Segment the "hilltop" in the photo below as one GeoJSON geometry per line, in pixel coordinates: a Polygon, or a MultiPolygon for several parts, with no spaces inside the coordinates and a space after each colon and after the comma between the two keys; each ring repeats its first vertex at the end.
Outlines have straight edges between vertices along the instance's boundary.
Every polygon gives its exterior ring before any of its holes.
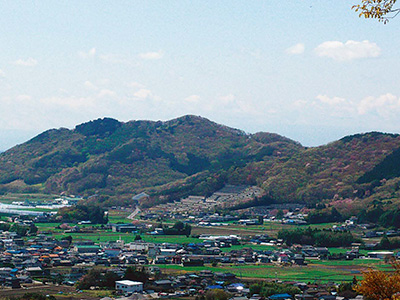
{"type": "Polygon", "coordinates": [[[190,183],[191,187],[211,192],[218,186],[223,186],[226,176],[221,176],[221,171],[244,166],[250,162],[260,161],[267,157],[273,160],[292,155],[302,147],[298,143],[275,134],[264,134],[248,135],[242,131],[224,126],[196,116],[186,116],[166,122],[140,121],[121,122],[108,118],[100,119],[81,124],[70,130],[64,128],[48,130],[25,143],[14,147],[0,155],[0,186],[3,191],[43,191],[51,193],[60,193],[65,191],[72,194],[92,195],[98,193],[127,200],[135,193],[148,189],[153,195],[171,189],[171,183],[177,184],[181,187],[190,183]],[[204,180],[211,181],[204,185],[204,180]]]}
{"type": "Polygon", "coordinates": [[[248,134],[240,130],[221,125],[201,117],[189,115],[168,121],[136,121],[122,122],[109,118],[99,119],[78,125],[72,130],[63,128],[48,130],[25,143],[14,147],[0,154],[0,192],[35,192],[79,194],[86,196],[99,195],[95,199],[107,205],[114,203],[129,203],[132,195],[145,191],[151,196],[146,205],[173,200],[190,194],[199,195],[208,195],[227,184],[257,185],[263,188],[268,198],[276,202],[301,202],[312,206],[324,201],[328,203],[345,199],[371,199],[375,192],[386,191],[384,179],[390,184],[400,175],[396,166],[400,166],[400,139],[398,135],[374,132],[349,136],[324,146],[308,148],[285,137],[272,133],[248,134]]]}

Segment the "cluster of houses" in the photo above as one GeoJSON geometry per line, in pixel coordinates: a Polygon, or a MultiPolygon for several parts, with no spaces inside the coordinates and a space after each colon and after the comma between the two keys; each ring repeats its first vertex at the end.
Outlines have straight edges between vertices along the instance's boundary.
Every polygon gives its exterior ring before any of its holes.
{"type": "MultiPolygon", "coordinates": [[[[1,232],[0,237],[0,265],[6,268],[0,274],[0,284],[14,287],[21,283],[31,283],[33,278],[40,278],[50,280],[54,278],[62,278],[62,282],[72,284],[81,278],[94,264],[106,267],[115,266],[162,264],[177,264],[185,266],[202,266],[208,263],[232,264],[261,263],[283,263],[304,264],[305,257],[319,257],[327,254],[327,248],[299,247],[286,250],[256,251],[250,248],[227,251],[231,245],[240,245],[240,238],[236,236],[211,236],[199,238],[199,243],[182,244],[160,244],[141,242],[126,243],[122,240],[106,243],[95,243],[91,241],[74,241],[71,245],[69,239],[57,240],[48,235],[40,235],[24,240],[15,233],[11,232],[1,232]],[[58,266],[69,267],[62,269],[69,272],[58,272],[53,268],[58,266]]],[[[252,242],[266,240],[267,236],[258,236],[252,242]]]]}
{"type": "MultiPolygon", "coordinates": [[[[116,290],[121,294],[140,293],[147,290],[151,292],[177,296],[202,293],[210,289],[223,289],[233,294],[238,299],[248,295],[248,283],[231,273],[222,273],[207,271],[160,277],[162,265],[171,264],[186,266],[203,266],[207,264],[232,264],[236,265],[249,264],[259,264],[306,265],[306,259],[324,259],[330,256],[329,250],[324,247],[294,245],[289,249],[263,250],[255,250],[251,248],[251,244],[264,244],[271,243],[271,238],[265,234],[255,236],[248,240],[249,245],[240,249],[231,250],[232,245],[240,245],[244,241],[239,237],[234,235],[226,236],[199,236],[199,243],[179,244],[160,244],[138,241],[129,243],[119,240],[115,242],[97,243],[90,241],[71,241],[67,239],[58,240],[49,235],[40,234],[36,236],[23,239],[13,232],[0,232],[0,285],[9,288],[18,288],[22,285],[28,286],[37,280],[55,282],[69,285],[73,285],[95,266],[99,266],[109,269],[122,276],[128,266],[144,266],[149,274],[159,274],[145,284],[140,282],[121,280],[116,281],[116,290]]],[[[313,285],[296,282],[304,293],[295,297],[300,300],[314,299],[341,300],[338,296],[326,293],[327,289],[322,285],[313,285]]],[[[108,224],[109,229],[115,232],[133,232],[139,228],[131,224],[108,224]]],[[[354,248],[336,259],[352,259],[360,256],[358,249],[354,248]]],[[[372,258],[384,258],[395,255],[393,252],[371,252],[368,256],[372,258]]],[[[214,215],[215,220],[222,220],[216,218],[231,218],[214,215]]],[[[275,245],[280,243],[275,239],[275,245]]]]}
{"type": "MultiPolygon", "coordinates": [[[[111,271],[122,277],[128,266],[141,266],[151,275],[149,281],[145,283],[137,281],[117,280],[114,287],[121,296],[145,292],[159,296],[174,297],[200,294],[212,289],[222,289],[232,294],[235,300],[245,299],[249,292],[249,283],[233,274],[206,270],[199,272],[174,275],[161,274],[162,266],[167,265],[196,266],[201,267],[206,264],[217,265],[238,265],[253,264],[306,265],[306,259],[352,259],[361,257],[357,247],[343,254],[331,256],[327,247],[295,245],[286,250],[276,246],[270,250],[254,250],[251,245],[267,245],[282,246],[279,240],[272,239],[264,233],[246,240],[247,247],[229,249],[244,242],[239,236],[200,236],[198,242],[186,244],[152,243],[138,241],[127,243],[121,239],[115,242],[72,241],[68,239],[57,240],[50,235],[41,234],[23,239],[13,232],[0,232],[0,284],[7,288],[18,288],[32,284],[37,280],[55,282],[60,284],[73,285],[95,266],[99,266],[111,271]]],[[[195,223],[199,226],[219,226],[232,222],[245,225],[261,224],[265,221],[274,221],[295,224],[305,224],[304,215],[300,212],[301,208],[296,206],[290,207],[270,206],[257,208],[266,210],[261,214],[259,210],[246,219],[230,215],[221,215],[204,211],[205,207],[210,209],[218,206],[220,201],[232,204],[245,199],[252,199],[262,192],[252,187],[227,187],[208,198],[191,196],[176,203],[162,205],[141,216],[145,219],[159,218],[161,214],[169,218],[180,219],[195,223]],[[285,214],[278,220],[269,212],[285,209],[285,214]]],[[[298,300],[343,300],[330,292],[332,286],[297,282],[289,284],[299,287],[302,293],[293,297],[298,300]]],[[[109,224],[102,227],[113,232],[134,234],[144,230],[145,224],[109,224]]],[[[332,229],[338,231],[359,228],[353,218],[332,229]]],[[[368,257],[382,259],[394,256],[393,252],[369,252],[368,257]]],[[[269,298],[274,300],[293,299],[291,295],[281,294],[269,298]]],[[[66,232],[80,231],[79,227],[59,225],[66,232]]],[[[163,234],[163,228],[156,228],[150,234],[163,234]]],[[[385,235],[396,236],[398,231],[388,231],[385,235]]],[[[31,221],[21,220],[15,220],[29,226],[31,221]]],[[[139,194],[135,200],[139,201],[147,194],[139,194]]],[[[254,294],[252,300],[257,300],[261,298],[254,294]]],[[[36,216],[39,222],[45,215],[36,216]]],[[[378,231],[375,236],[370,237],[380,236],[378,231]]]]}
{"type": "Polygon", "coordinates": [[[216,209],[217,208],[228,208],[232,206],[252,200],[256,197],[261,196],[264,191],[260,188],[256,186],[240,186],[226,185],[224,188],[214,193],[210,197],[198,196],[189,196],[186,198],[178,200],[172,203],[161,204],[149,209],[149,214],[161,215],[165,215],[173,219],[176,215],[186,217],[190,215],[197,216],[216,209]]]}
{"type": "MultiPolygon", "coordinates": [[[[51,276],[48,272],[50,267],[63,266],[71,266],[71,272],[64,274],[57,274],[62,276],[66,282],[75,282],[84,275],[85,265],[101,265],[105,266],[118,265],[178,264],[185,266],[202,266],[208,263],[233,264],[258,263],[279,263],[305,265],[305,258],[318,258],[322,259],[330,257],[328,249],[324,247],[294,245],[290,249],[282,250],[256,251],[251,248],[251,244],[279,245],[279,240],[272,239],[266,234],[258,235],[247,241],[250,247],[234,250],[228,249],[233,245],[238,245],[242,243],[241,238],[235,235],[225,236],[199,236],[199,242],[186,244],[165,244],[148,243],[139,241],[126,243],[122,240],[106,243],[95,243],[91,241],[74,241],[71,245],[69,240],[57,240],[48,235],[40,235],[27,239],[23,239],[13,232],[1,232],[0,237],[0,265],[6,267],[10,266],[14,270],[9,277],[0,276],[0,283],[9,285],[12,280],[7,277],[20,278],[22,283],[34,276],[51,276]]],[[[110,229],[115,232],[134,232],[138,228],[130,224],[109,224],[110,229]]],[[[354,248],[338,259],[353,259],[359,257],[358,249],[354,248]]],[[[371,252],[368,256],[372,258],[384,258],[395,253],[387,252],[371,252]]]]}
{"type": "Polygon", "coordinates": [[[214,213],[215,209],[218,205],[209,206],[211,199],[199,196],[190,196],[177,202],[162,204],[157,206],[146,211],[141,212],[140,217],[143,220],[162,220],[166,219],[173,220],[180,220],[200,226],[227,226],[231,223],[242,225],[259,225],[265,222],[278,222],[284,224],[304,225],[308,222],[304,219],[308,216],[300,211],[305,205],[291,204],[260,206],[236,211],[234,215],[214,213]],[[279,218],[276,217],[277,211],[284,209],[285,213],[279,218]],[[239,215],[247,215],[249,218],[240,218],[239,215]]]}

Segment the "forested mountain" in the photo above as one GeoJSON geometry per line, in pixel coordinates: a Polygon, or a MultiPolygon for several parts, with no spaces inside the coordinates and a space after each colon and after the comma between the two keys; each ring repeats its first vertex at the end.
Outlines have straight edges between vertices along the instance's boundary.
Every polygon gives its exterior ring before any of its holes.
{"type": "Polygon", "coordinates": [[[140,121],[121,122],[108,118],[88,122],[77,126],[72,130],[62,128],[49,130],[26,142],[0,154],[0,191],[67,193],[88,196],[98,194],[97,201],[103,201],[107,204],[130,201],[132,195],[144,191],[151,195],[149,205],[162,201],[168,201],[190,194],[207,195],[227,184],[256,184],[264,189],[269,199],[278,202],[302,202],[313,205],[322,201],[337,201],[348,198],[367,199],[379,189],[385,189],[383,179],[394,179],[399,176],[400,136],[373,132],[350,136],[320,147],[307,148],[287,138],[271,133],[247,134],[239,130],[220,125],[203,118],[189,115],[166,122],[140,121]]]}
{"type": "MultiPolygon", "coordinates": [[[[317,203],[322,199],[333,199],[339,196],[344,198],[363,197],[365,192],[369,189],[369,185],[361,185],[360,178],[370,172],[384,160],[386,156],[390,154],[400,146],[400,139],[398,135],[385,134],[374,132],[350,136],[324,146],[306,149],[296,154],[287,161],[281,163],[266,171],[265,180],[261,185],[271,196],[280,201],[288,200],[298,202],[317,203]]],[[[381,176],[385,177],[384,173],[387,169],[382,171],[381,176]]]]}
{"type": "Polygon", "coordinates": [[[289,156],[303,148],[299,144],[276,134],[264,134],[248,135],[241,131],[217,124],[201,117],[185,116],[168,122],[134,121],[123,123],[110,118],[100,119],[79,125],[74,130],[62,129],[46,131],[29,141],[0,154],[0,186],[2,191],[32,191],[39,190],[55,193],[66,191],[73,194],[91,195],[97,193],[127,200],[135,193],[148,189],[153,195],[183,193],[195,189],[198,193],[211,192],[225,184],[227,170],[244,166],[250,162],[260,161],[267,157],[269,161],[289,156]]]}

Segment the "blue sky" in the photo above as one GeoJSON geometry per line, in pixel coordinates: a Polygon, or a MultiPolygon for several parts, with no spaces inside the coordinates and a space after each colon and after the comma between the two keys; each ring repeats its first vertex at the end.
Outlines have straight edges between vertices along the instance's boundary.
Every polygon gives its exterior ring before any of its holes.
{"type": "Polygon", "coordinates": [[[79,123],[105,116],[123,121],[143,119],[166,120],[188,114],[200,115],[217,122],[253,133],[259,131],[279,133],[309,146],[322,145],[349,134],[371,131],[399,132],[400,114],[400,39],[400,16],[385,25],[373,20],[360,19],[351,8],[358,0],[313,1],[309,0],[287,1],[252,0],[234,1],[162,1],[70,1],[2,1],[0,13],[0,106],[0,149],[4,150],[47,129],[63,127],[72,128],[79,123]]]}

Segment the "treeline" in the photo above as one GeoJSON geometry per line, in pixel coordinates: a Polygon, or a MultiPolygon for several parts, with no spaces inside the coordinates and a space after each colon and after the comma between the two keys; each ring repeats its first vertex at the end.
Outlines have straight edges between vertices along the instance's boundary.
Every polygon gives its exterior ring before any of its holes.
{"type": "Polygon", "coordinates": [[[253,284],[250,287],[250,294],[258,294],[262,297],[268,297],[275,294],[286,294],[286,293],[292,296],[296,295],[301,293],[301,291],[298,287],[288,284],[284,284],[272,282],[263,282],[259,283],[253,284]]]}
{"type": "Polygon", "coordinates": [[[109,135],[113,133],[119,128],[122,126],[122,123],[114,119],[110,118],[102,118],[104,119],[99,119],[91,121],[78,125],[75,127],[75,131],[76,131],[86,136],[90,136],[94,135],[98,137],[104,137],[109,135]]]}
{"type": "Polygon", "coordinates": [[[93,286],[97,286],[102,288],[111,289],[115,289],[115,282],[122,279],[127,280],[137,281],[145,283],[149,280],[149,276],[143,268],[137,269],[133,267],[128,267],[125,272],[122,278],[117,274],[113,272],[108,270],[92,269],[86,275],[81,278],[77,284],[77,288],[86,290],[93,286]]]}
{"type": "Polygon", "coordinates": [[[366,210],[362,210],[358,216],[359,222],[368,222],[375,223],[383,227],[388,228],[393,227],[400,228],[400,209],[398,208],[394,209],[384,210],[379,203],[366,210]]]}
{"type": "Polygon", "coordinates": [[[324,230],[308,227],[306,228],[298,228],[294,230],[289,230],[283,229],[278,232],[278,239],[281,239],[289,246],[294,244],[311,245],[327,247],[345,247],[349,246],[353,243],[361,241],[352,235],[351,232],[334,231],[330,230],[324,230]]]}
{"type": "Polygon", "coordinates": [[[343,221],[343,219],[342,215],[338,212],[336,208],[332,207],[334,208],[317,209],[313,211],[308,214],[307,221],[312,224],[328,223],[335,222],[339,222],[343,221]]]}
{"type": "Polygon", "coordinates": [[[59,209],[57,216],[61,218],[61,221],[66,222],[89,221],[94,224],[106,224],[108,221],[108,217],[105,211],[100,206],[94,205],[74,205],[76,206],[66,207],[59,209]]]}
{"type": "Polygon", "coordinates": [[[390,238],[390,240],[387,236],[383,236],[378,244],[375,248],[375,249],[386,250],[390,250],[399,249],[400,247],[400,238],[390,238]]]}
{"type": "Polygon", "coordinates": [[[22,225],[15,223],[12,224],[8,223],[0,223],[0,229],[1,231],[5,231],[14,232],[21,236],[33,235],[37,233],[38,229],[33,223],[28,226],[29,225],[22,225]]]}
{"type": "Polygon", "coordinates": [[[191,232],[191,225],[178,221],[171,227],[163,227],[163,230],[165,235],[184,235],[189,236],[191,232]]]}

